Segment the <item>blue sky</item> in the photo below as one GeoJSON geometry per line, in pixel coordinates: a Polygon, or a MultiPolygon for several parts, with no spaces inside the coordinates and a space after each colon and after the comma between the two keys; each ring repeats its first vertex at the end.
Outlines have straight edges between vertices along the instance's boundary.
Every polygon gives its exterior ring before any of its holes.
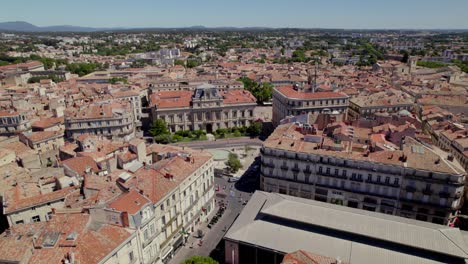
{"type": "Polygon", "coordinates": [[[451,28],[468,29],[468,0],[281,0],[171,0],[74,0],[3,0],[0,4],[0,21],[26,21],[40,26],[57,25],[70,25],[100,27],[178,27],[198,25],[211,26],[250,26],[324,28],[439,28],[444,29],[451,28]]]}

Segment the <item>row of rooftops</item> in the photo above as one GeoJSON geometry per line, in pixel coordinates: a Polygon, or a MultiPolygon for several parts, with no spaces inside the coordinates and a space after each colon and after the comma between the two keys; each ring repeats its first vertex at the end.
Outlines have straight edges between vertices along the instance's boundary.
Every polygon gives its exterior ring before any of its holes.
{"type": "MultiPolygon", "coordinates": [[[[369,144],[357,143],[350,141],[342,141],[327,136],[319,131],[315,134],[303,134],[301,125],[296,123],[289,123],[278,126],[275,130],[264,143],[265,148],[280,150],[296,153],[312,154],[344,159],[347,160],[364,161],[373,163],[397,166],[419,170],[437,172],[455,175],[464,175],[465,171],[454,159],[447,156],[443,156],[432,146],[422,143],[411,137],[406,137],[400,149],[388,147],[375,151],[371,151],[372,142],[371,131],[365,132],[364,137],[369,140],[369,144]]],[[[353,129],[353,137],[356,136],[353,129]]],[[[380,131],[375,134],[381,134],[380,131]]]]}
{"type": "Polygon", "coordinates": [[[155,92],[150,95],[150,105],[158,109],[165,108],[187,108],[191,107],[193,102],[200,100],[220,100],[224,105],[249,104],[256,104],[256,99],[248,90],[238,89],[218,90],[216,87],[208,86],[201,86],[193,91],[184,90],[168,91],[159,91],[155,92]]]}

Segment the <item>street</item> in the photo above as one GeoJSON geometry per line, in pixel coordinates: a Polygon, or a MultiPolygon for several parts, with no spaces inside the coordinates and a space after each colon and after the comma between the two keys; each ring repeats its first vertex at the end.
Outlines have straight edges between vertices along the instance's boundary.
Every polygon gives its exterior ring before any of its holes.
{"type": "Polygon", "coordinates": [[[259,138],[242,137],[237,138],[218,139],[214,141],[202,141],[184,142],[171,144],[177,146],[183,146],[198,149],[205,148],[203,149],[222,148],[226,148],[242,146],[261,146],[263,142],[259,138]]]}
{"type": "MultiPolygon", "coordinates": [[[[223,263],[224,251],[224,245],[221,239],[240,213],[258,184],[259,173],[257,169],[258,158],[244,174],[238,182],[229,183],[227,177],[215,177],[215,188],[219,187],[215,197],[217,205],[220,200],[224,201],[226,205],[226,209],[222,217],[210,228],[207,227],[207,223],[201,223],[200,228],[204,232],[203,243],[199,246],[199,240],[195,231],[188,239],[188,242],[178,250],[169,263],[172,264],[178,264],[190,257],[195,255],[210,256],[223,263]],[[225,199],[222,194],[226,194],[225,199]]],[[[209,217],[210,221],[220,207],[218,205],[209,217]]]]}

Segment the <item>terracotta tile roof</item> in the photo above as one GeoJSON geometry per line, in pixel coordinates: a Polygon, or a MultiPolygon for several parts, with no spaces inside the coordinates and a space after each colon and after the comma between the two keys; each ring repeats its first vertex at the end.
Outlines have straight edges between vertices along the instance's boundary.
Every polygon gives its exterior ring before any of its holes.
{"type": "Polygon", "coordinates": [[[223,98],[223,103],[226,104],[237,104],[250,103],[254,104],[256,103],[256,99],[249,91],[240,89],[234,89],[230,90],[220,91],[220,94],[223,98]]]}
{"type": "Polygon", "coordinates": [[[208,152],[192,151],[190,158],[186,158],[179,156],[177,156],[159,161],[150,166],[143,167],[134,173],[134,176],[123,185],[127,188],[134,187],[142,191],[144,195],[150,199],[154,203],[156,203],[177,187],[183,181],[195,171],[212,158],[212,156],[208,152]]]}
{"type": "Polygon", "coordinates": [[[122,113],[127,112],[131,112],[131,105],[127,102],[111,102],[113,103],[92,104],[87,106],[80,110],[76,110],[72,109],[66,113],[65,117],[72,120],[75,119],[95,119],[108,118],[112,118],[117,116],[116,111],[121,111],[122,113]]]}
{"type": "Polygon", "coordinates": [[[282,86],[284,87],[279,87],[275,88],[276,90],[284,96],[289,98],[300,99],[326,99],[343,98],[347,98],[349,97],[345,94],[340,92],[314,92],[316,93],[309,92],[305,92],[297,91],[291,86],[282,86]]]}
{"type": "Polygon", "coordinates": [[[88,157],[73,157],[75,158],[68,159],[62,162],[62,166],[66,166],[69,168],[73,171],[82,176],[84,175],[87,168],[90,168],[92,172],[96,172],[100,171],[96,163],[92,158],[88,157]]]}
{"type": "Polygon", "coordinates": [[[34,143],[52,139],[60,137],[63,137],[63,131],[36,131],[38,132],[23,133],[24,136],[30,141],[34,143]]]}
{"type": "MultiPolygon", "coordinates": [[[[334,258],[311,253],[303,250],[300,250],[293,252],[285,255],[281,264],[335,264],[339,262],[334,258]]],[[[345,264],[347,264],[350,262],[346,262],[342,261],[338,263],[345,264]]]]}
{"type": "Polygon", "coordinates": [[[61,199],[65,199],[69,195],[74,192],[79,192],[79,186],[69,187],[48,193],[43,194],[37,189],[33,189],[29,188],[26,190],[22,188],[23,184],[19,184],[13,188],[8,190],[5,194],[4,198],[8,206],[4,208],[4,212],[8,214],[19,210],[43,204],[61,199]]]}
{"type": "MultiPolygon", "coordinates": [[[[435,148],[431,149],[410,137],[405,137],[405,143],[402,150],[384,150],[372,152],[365,156],[363,152],[356,151],[348,151],[348,147],[343,151],[338,150],[334,151],[321,148],[319,143],[308,142],[303,140],[304,135],[296,130],[297,125],[291,123],[277,126],[277,128],[264,143],[264,147],[307,153],[311,153],[337,157],[352,160],[357,160],[374,162],[378,163],[412,168],[460,175],[465,173],[462,168],[452,162],[447,161],[441,153],[437,152],[435,148]],[[403,155],[408,158],[405,163],[400,159],[403,155]]],[[[358,144],[352,143],[353,150],[355,150],[358,144]]]]}
{"type": "Polygon", "coordinates": [[[15,225],[9,228],[9,231],[4,232],[0,236],[0,260],[5,262],[18,263],[27,263],[28,259],[29,253],[33,251],[32,239],[32,235],[40,231],[44,224],[44,222],[38,222],[25,225],[15,225]]]}
{"type": "Polygon", "coordinates": [[[122,195],[108,205],[108,208],[114,209],[121,212],[126,212],[132,215],[138,212],[142,207],[151,202],[148,198],[142,195],[136,190],[133,189],[129,191],[129,192],[122,195]]]}
{"type": "Polygon", "coordinates": [[[54,126],[59,125],[64,123],[64,117],[51,117],[47,118],[41,118],[41,119],[37,121],[32,123],[32,127],[35,128],[45,129],[54,126]]]}
{"type": "Polygon", "coordinates": [[[150,98],[151,106],[155,106],[158,108],[182,108],[189,107],[192,100],[193,91],[179,90],[181,91],[160,91],[156,93],[151,94],[150,98]]]}
{"type": "Polygon", "coordinates": [[[11,228],[12,231],[10,236],[0,236],[1,251],[6,250],[14,254],[6,254],[12,259],[25,259],[24,263],[44,264],[57,263],[63,263],[64,257],[68,254],[72,253],[76,263],[98,263],[115,249],[121,245],[132,235],[127,229],[121,227],[105,224],[101,224],[101,228],[91,228],[93,225],[90,215],[82,213],[59,213],[54,215],[50,221],[21,225],[11,228]],[[44,241],[52,234],[59,234],[55,244],[49,247],[43,246],[44,241]],[[75,234],[75,239],[67,239],[71,234],[75,234]],[[34,243],[35,246],[33,251],[33,236],[37,237],[34,243]],[[27,257],[32,251],[32,255],[28,260],[27,257]]]}

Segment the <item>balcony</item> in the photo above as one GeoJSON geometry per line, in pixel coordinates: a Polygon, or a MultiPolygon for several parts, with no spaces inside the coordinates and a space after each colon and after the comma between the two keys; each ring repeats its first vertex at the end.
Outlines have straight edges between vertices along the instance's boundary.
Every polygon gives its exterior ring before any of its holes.
{"type": "Polygon", "coordinates": [[[289,169],[288,166],[282,165],[280,168],[283,170],[288,170],[289,169]]]}
{"type": "Polygon", "coordinates": [[[416,190],[416,187],[412,186],[406,186],[405,190],[407,191],[405,192],[416,192],[417,188],[416,190]]]}
{"type": "Polygon", "coordinates": [[[263,165],[262,166],[266,167],[273,168],[275,167],[273,163],[269,163],[264,162],[260,163],[263,165]]]}
{"type": "Polygon", "coordinates": [[[439,191],[439,195],[441,198],[445,198],[446,199],[450,197],[450,193],[449,193],[445,191],[441,191],[440,193],[439,191]]]}
{"type": "Polygon", "coordinates": [[[428,195],[432,195],[433,191],[434,190],[428,189],[423,189],[422,192],[423,194],[428,195]]]}
{"type": "Polygon", "coordinates": [[[298,167],[293,167],[291,170],[295,172],[300,172],[300,168],[298,167]]]}

